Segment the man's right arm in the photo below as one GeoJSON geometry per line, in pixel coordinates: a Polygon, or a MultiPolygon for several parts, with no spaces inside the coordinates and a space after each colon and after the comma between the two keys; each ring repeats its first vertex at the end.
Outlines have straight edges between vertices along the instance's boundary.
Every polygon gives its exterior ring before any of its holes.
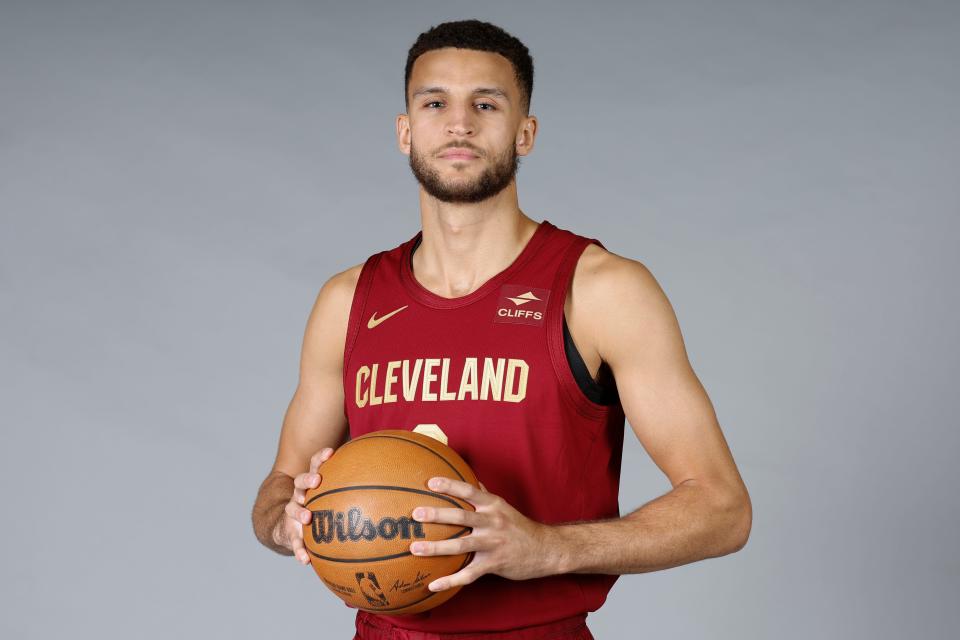
{"type": "Polygon", "coordinates": [[[293,555],[284,534],[285,508],[294,493],[294,477],[309,470],[311,455],[325,448],[336,448],[347,439],[348,425],[344,414],[343,373],[344,346],[351,304],[362,264],[332,276],[321,288],[307,322],[301,355],[299,383],[284,417],[275,461],[272,469],[260,487],[252,513],[253,526],[256,537],[262,544],[282,555],[293,555]]]}

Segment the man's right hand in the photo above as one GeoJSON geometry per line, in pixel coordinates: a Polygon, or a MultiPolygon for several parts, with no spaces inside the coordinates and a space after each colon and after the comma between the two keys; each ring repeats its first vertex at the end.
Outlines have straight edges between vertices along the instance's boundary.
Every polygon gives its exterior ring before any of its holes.
{"type": "Polygon", "coordinates": [[[311,456],[309,471],[298,475],[294,479],[294,490],[291,499],[285,506],[284,513],[280,518],[274,531],[274,541],[279,545],[291,550],[296,558],[304,565],[310,564],[309,555],[304,546],[303,539],[303,526],[310,523],[312,516],[312,512],[304,507],[306,489],[316,488],[322,482],[322,478],[318,471],[319,466],[333,455],[333,448],[325,448],[311,456]]]}

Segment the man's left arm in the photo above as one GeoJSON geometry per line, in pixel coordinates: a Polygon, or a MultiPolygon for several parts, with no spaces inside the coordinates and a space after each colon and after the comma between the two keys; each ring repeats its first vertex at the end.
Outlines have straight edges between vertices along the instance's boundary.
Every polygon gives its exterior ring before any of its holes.
{"type": "Polygon", "coordinates": [[[465,584],[488,572],[512,579],[526,579],[561,573],[639,573],[668,568],[737,551],[747,542],[752,520],[751,502],[718,423],[712,404],[690,365],[674,311],[656,280],[641,263],[605,252],[574,280],[574,297],[579,308],[593,310],[584,316],[586,335],[593,336],[598,354],[611,367],[626,417],[646,451],[670,481],[673,489],[625,516],[609,520],[548,525],[532,521],[497,496],[461,482],[441,478],[431,489],[466,499],[476,506],[475,513],[458,509],[426,509],[421,520],[450,522],[473,527],[471,535],[453,541],[414,543],[412,551],[426,555],[475,552],[472,563],[457,573],[430,584],[434,591],[465,584]]]}

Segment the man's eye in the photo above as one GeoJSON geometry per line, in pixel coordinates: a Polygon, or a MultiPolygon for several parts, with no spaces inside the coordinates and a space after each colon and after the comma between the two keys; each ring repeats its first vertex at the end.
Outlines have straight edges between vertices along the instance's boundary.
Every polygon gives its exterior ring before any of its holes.
{"type": "MultiPolygon", "coordinates": [[[[490,103],[478,103],[477,107],[488,107],[481,110],[496,110],[496,106],[490,103]]],[[[432,101],[425,104],[424,106],[431,109],[433,105],[443,105],[442,101],[432,101]]]]}

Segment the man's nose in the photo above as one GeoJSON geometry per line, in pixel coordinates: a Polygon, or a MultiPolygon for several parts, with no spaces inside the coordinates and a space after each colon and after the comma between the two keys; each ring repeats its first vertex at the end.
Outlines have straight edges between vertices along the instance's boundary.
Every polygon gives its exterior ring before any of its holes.
{"type": "Polygon", "coordinates": [[[476,129],[475,114],[472,110],[472,107],[451,107],[448,111],[449,119],[447,123],[447,131],[451,134],[461,136],[474,134],[476,129]]]}

